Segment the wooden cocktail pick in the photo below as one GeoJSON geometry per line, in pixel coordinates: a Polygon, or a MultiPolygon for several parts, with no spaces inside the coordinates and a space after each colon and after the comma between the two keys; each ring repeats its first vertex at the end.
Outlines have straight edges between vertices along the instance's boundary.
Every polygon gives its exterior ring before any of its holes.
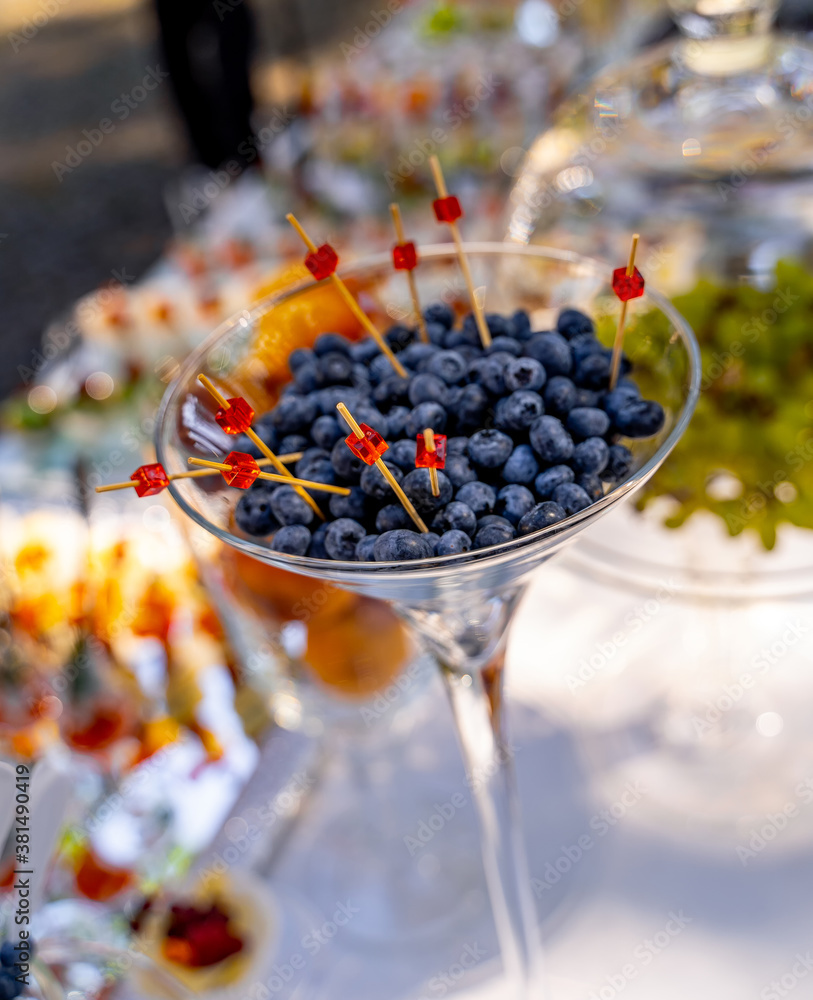
{"type": "Polygon", "coordinates": [[[406,241],[402,221],[400,209],[397,203],[390,203],[390,209],[398,242],[393,249],[393,264],[395,269],[405,271],[408,283],[414,311],[421,341],[429,344],[429,338],[419,299],[414,273],[418,260],[417,251],[413,242],[406,241]]]}
{"type": "Polygon", "coordinates": [[[435,434],[431,428],[426,428],[423,433],[417,435],[416,468],[428,468],[429,472],[431,489],[434,496],[440,496],[440,491],[437,470],[445,468],[446,458],[446,445],[447,439],[446,435],[435,434]]]}
{"type": "MultiPolygon", "coordinates": [[[[213,475],[220,470],[204,468],[198,470],[171,474],[167,474],[159,462],[151,465],[142,466],[137,469],[127,481],[95,487],[95,493],[102,493],[130,488],[134,488],[139,491],[139,496],[157,495],[170,482],[183,479],[200,478],[213,475]],[[156,470],[150,473],[145,470],[156,470]],[[160,484],[165,480],[165,485],[160,484]],[[144,488],[149,489],[147,493],[144,488]]],[[[278,456],[279,461],[286,463],[292,463],[297,461],[303,456],[303,452],[295,452],[278,456]]],[[[263,467],[270,464],[269,459],[263,458],[258,460],[258,466],[263,467]]]]}
{"type": "Polygon", "coordinates": [[[457,197],[449,195],[438,158],[433,155],[429,161],[438,195],[437,199],[432,203],[437,220],[448,225],[456,247],[461,269],[468,291],[472,309],[483,348],[490,347],[492,339],[482,306],[479,301],[475,290],[468,260],[465,254],[457,222],[464,214],[457,197]]]}
{"type": "Polygon", "coordinates": [[[412,520],[421,532],[428,533],[428,529],[415,508],[381,457],[389,447],[377,432],[365,424],[358,424],[342,401],[336,407],[352,432],[344,441],[354,454],[368,465],[375,465],[387,481],[412,520]]]}
{"type": "MultiPolygon", "coordinates": [[[[260,471],[259,463],[254,460],[252,456],[241,453],[232,452],[223,462],[219,462],[190,457],[187,462],[207,470],[218,471],[232,475],[252,477],[252,481],[256,479],[262,479],[283,484],[294,486],[346,496],[351,494],[350,488],[290,477],[260,471]],[[233,457],[238,455],[239,459],[233,457]]],[[[230,485],[237,485],[233,480],[227,479],[230,485]]]]}
{"type": "Polygon", "coordinates": [[[383,336],[358,303],[343,281],[335,272],[338,262],[338,256],[335,250],[327,243],[317,247],[307,234],[294,215],[289,213],[286,218],[297,232],[309,251],[305,259],[305,265],[317,280],[330,279],[350,310],[375,341],[398,375],[404,378],[408,376],[403,366],[391,349],[383,336]]]}
{"type": "Polygon", "coordinates": [[[622,304],[613,347],[610,374],[610,390],[614,389],[618,379],[625,328],[628,300],[643,295],[645,282],[640,272],[635,266],[635,260],[639,238],[639,234],[635,233],[632,238],[630,253],[626,268],[618,268],[613,271],[612,288],[622,304]]]}
{"type": "MultiPolygon", "coordinates": [[[[256,434],[251,425],[255,412],[241,396],[227,400],[206,375],[198,374],[198,380],[216,400],[220,407],[215,416],[216,421],[227,434],[245,433],[255,445],[276,469],[278,473],[290,479],[294,478],[292,474],[260,437],[256,434]]],[[[311,507],[320,519],[326,520],[316,501],[302,487],[294,486],[296,490],[311,507]]]]}

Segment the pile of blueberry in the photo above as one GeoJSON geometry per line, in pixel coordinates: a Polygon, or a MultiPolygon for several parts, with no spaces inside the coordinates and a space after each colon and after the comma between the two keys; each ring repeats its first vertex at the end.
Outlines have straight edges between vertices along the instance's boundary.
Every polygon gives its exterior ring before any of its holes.
{"type": "MultiPolygon", "coordinates": [[[[413,330],[396,324],[385,337],[409,375],[400,378],[372,339],[353,343],[334,333],[321,334],[312,349],[296,349],[288,360],[293,377],[276,406],[253,425],[258,434],[276,453],[305,452],[293,469],[298,478],[350,487],[350,496],[313,493],[328,518],[323,524],[293,488],[259,480],[242,496],[234,514],[238,527],[249,535],[268,537],[275,551],[326,559],[394,561],[451,555],[502,543],[552,525],[590,505],[631,472],[632,455],[618,437],[647,438],[662,429],[665,414],[659,403],[642,399],[637,385],[625,376],[631,367],[625,358],[615,390],[608,392],[611,355],[596,338],[592,319],[574,308],[561,311],[555,331],[533,332],[527,313],[486,316],[493,343],[483,350],[472,314],[457,328],[451,309],[438,303],[424,312],[430,343],[420,341],[413,330]],[[344,443],[349,431],[335,409],[342,400],[356,419],[377,431],[390,446],[382,457],[430,529],[429,534],[419,532],[377,468],[363,464],[344,443]],[[446,468],[438,473],[439,497],[432,494],[428,468],[415,468],[416,438],[427,428],[448,436],[446,468]]],[[[259,453],[247,438],[240,438],[235,447],[259,457],[259,453]]]]}
{"type": "MultiPolygon", "coordinates": [[[[10,941],[4,941],[0,947],[0,1000],[13,1000],[21,995],[24,987],[22,983],[17,980],[18,971],[17,966],[18,959],[16,949],[10,941]]],[[[29,952],[32,946],[29,944],[29,952]]]]}

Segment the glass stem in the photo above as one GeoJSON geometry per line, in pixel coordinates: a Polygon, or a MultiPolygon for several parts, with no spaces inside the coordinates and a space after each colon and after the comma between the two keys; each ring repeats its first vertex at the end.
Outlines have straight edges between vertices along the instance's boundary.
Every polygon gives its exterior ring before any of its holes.
{"type": "MultiPolygon", "coordinates": [[[[515,1000],[528,1000],[535,973],[539,949],[534,907],[530,890],[530,878],[519,817],[519,809],[512,748],[504,733],[503,684],[503,653],[499,653],[488,666],[468,672],[442,667],[442,673],[451,704],[470,785],[481,825],[481,846],[487,883],[507,980],[511,984],[515,1000]]],[[[535,1000],[541,1000],[538,985],[534,993],[535,1000]]]]}

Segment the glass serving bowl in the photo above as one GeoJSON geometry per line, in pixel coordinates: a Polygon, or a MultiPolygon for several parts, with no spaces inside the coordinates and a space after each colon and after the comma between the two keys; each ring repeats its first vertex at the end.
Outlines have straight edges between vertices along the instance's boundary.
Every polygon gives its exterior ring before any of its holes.
{"type": "MultiPolygon", "coordinates": [[[[502,690],[504,639],[530,573],[643,484],[665,459],[687,425],[698,397],[700,372],[698,347],[688,325],[666,300],[649,291],[631,304],[625,348],[648,395],[663,404],[667,421],[657,437],[632,443],[636,470],[608,494],[588,508],[551,527],[507,543],[469,553],[405,563],[358,563],[289,556],[274,552],[264,540],[244,538],[233,526],[232,513],[240,494],[213,480],[189,479],[172,481],[169,491],[186,514],[223,541],[259,561],[391,602],[437,659],[452,708],[465,763],[480,820],[483,861],[502,954],[504,973],[516,997],[527,997],[538,954],[529,879],[519,834],[512,759],[505,733],[502,690]],[[659,343],[649,334],[637,335],[635,317],[656,308],[669,319],[659,343]]],[[[279,357],[273,357],[275,311],[315,287],[310,281],[264,300],[221,326],[187,360],[165,396],[159,416],[156,441],[158,458],[168,473],[186,471],[190,455],[201,454],[194,442],[218,441],[213,406],[196,379],[203,372],[230,395],[243,395],[255,409],[270,405],[268,390],[279,357]]],[[[610,266],[564,251],[495,243],[466,244],[475,286],[485,290],[487,311],[528,310],[534,329],[551,328],[558,310],[568,305],[581,307],[611,328],[619,306],[609,286],[610,266]]],[[[378,327],[391,325],[389,317],[410,315],[408,284],[392,268],[389,253],[375,256],[341,271],[378,327]]],[[[441,300],[465,310],[466,294],[453,244],[420,247],[420,265],[416,273],[423,303],[441,300]]]]}

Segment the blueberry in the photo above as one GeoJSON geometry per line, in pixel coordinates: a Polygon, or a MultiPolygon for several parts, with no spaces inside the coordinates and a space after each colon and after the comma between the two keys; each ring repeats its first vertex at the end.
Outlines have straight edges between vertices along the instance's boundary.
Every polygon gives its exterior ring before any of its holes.
{"type": "MultiPolygon", "coordinates": [[[[515,332],[512,319],[497,313],[489,313],[485,315],[486,323],[493,338],[498,338],[502,336],[509,337],[513,337],[515,332]]],[[[464,327],[469,326],[473,327],[476,332],[476,322],[473,315],[469,314],[464,321],[464,327]]]]}
{"type": "Polygon", "coordinates": [[[390,435],[388,419],[379,410],[368,403],[361,403],[356,405],[352,411],[353,415],[358,423],[364,423],[375,430],[386,440],[390,435]]]}
{"type": "Polygon", "coordinates": [[[392,406],[387,413],[390,435],[396,439],[401,438],[405,431],[406,421],[409,415],[410,409],[404,406],[392,406]]]}
{"type": "Polygon", "coordinates": [[[456,500],[447,504],[435,517],[431,527],[444,533],[451,530],[462,531],[471,536],[476,529],[477,519],[473,510],[466,503],[456,500]]]}
{"type": "Polygon", "coordinates": [[[516,532],[514,526],[504,518],[496,518],[487,523],[479,522],[477,531],[474,537],[474,548],[482,548],[503,543],[514,539],[516,532]]]}
{"type": "Polygon", "coordinates": [[[372,384],[367,367],[361,364],[355,363],[352,366],[350,382],[354,389],[366,396],[370,394],[372,388],[372,384]]]}
{"type": "Polygon", "coordinates": [[[609,381],[611,361],[604,353],[588,354],[576,367],[573,378],[577,385],[588,389],[599,390],[606,387],[609,381]]]}
{"type": "Polygon", "coordinates": [[[519,390],[539,391],[546,382],[546,370],[535,358],[524,357],[515,359],[506,366],[504,378],[506,389],[512,392],[519,390]]]}
{"type": "Polygon", "coordinates": [[[355,557],[357,561],[374,561],[374,546],[379,536],[376,534],[366,535],[356,544],[355,557]]]}
{"type": "Polygon", "coordinates": [[[315,444],[322,449],[329,451],[337,441],[346,436],[337,419],[331,415],[322,415],[316,419],[311,429],[311,436],[315,444]]]}
{"type": "Polygon", "coordinates": [[[12,974],[8,973],[4,970],[0,975],[0,1000],[12,1000],[21,993],[22,984],[18,984],[12,974]]]}
{"type": "Polygon", "coordinates": [[[489,403],[489,398],[484,388],[476,384],[471,384],[463,387],[460,397],[456,402],[453,414],[456,418],[457,426],[462,430],[474,430],[483,426],[484,419],[489,403]]]}
{"type": "Polygon", "coordinates": [[[601,392],[577,386],[575,398],[574,407],[585,408],[599,408],[602,396],[601,392]]]}
{"type": "Polygon", "coordinates": [[[321,370],[315,361],[306,361],[297,368],[294,377],[294,384],[299,391],[303,393],[308,393],[317,389],[323,384],[321,370]]]}
{"type": "Polygon", "coordinates": [[[375,522],[376,530],[380,533],[397,529],[411,527],[412,523],[411,518],[400,503],[386,505],[379,510],[376,516],[375,522]]]}
{"type": "Polygon", "coordinates": [[[477,523],[478,529],[493,525],[498,525],[507,528],[513,528],[512,523],[502,516],[497,514],[488,514],[480,518],[477,523]]]}
{"type": "Polygon", "coordinates": [[[395,464],[404,471],[409,471],[415,468],[417,445],[416,439],[414,437],[410,439],[403,439],[395,441],[386,453],[386,462],[395,464]]]}
{"type": "Polygon", "coordinates": [[[429,470],[424,468],[411,470],[403,479],[402,488],[420,514],[436,510],[445,505],[452,499],[453,491],[452,483],[442,470],[437,472],[439,496],[434,496],[432,492],[429,470]]]}
{"type": "Polygon", "coordinates": [[[351,518],[343,517],[331,523],[328,527],[325,538],[325,547],[331,559],[346,561],[353,561],[356,557],[356,547],[359,541],[366,535],[366,531],[361,524],[351,518]]]}
{"type": "Polygon", "coordinates": [[[308,528],[301,524],[290,524],[282,527],[277,530],[270,544],[270,548],[274,551],[297,556],[304,556],[308,551],[311,541],[311,534],[308,528]]]}
{"type": "Polygon", "coordinates": [[[399,358],[403,365],[418,370],[418,366],[424,362],[428,362],[438,351],[437,347],[433,345],[421,342],[415,343],[402,352],[399,358]]]}
{"type": "Polygon", "coordinates": [[[441,378],[428,372],[414,376],[409,383],[408,394],[409,404],[415,407],[422,403],[431,402],[444,404],[447,396],[447,385],[441,378]]]}
{"type": "Polygon", "coordinates": [[[549,377],[556,375],[569,375],[572,364],[571,352],[567,342],[560,334],[553,332],[541,332],[535,334],[524,346],[524,354],[540,362],[549,377]]]}
{"type": "Polygon", "coordinates": [[[280,440],[276,452],[279,455],[283,455],[292,454],[298,452],[303,452],[308,448],[310,443],[307,437],[300,434],[291,434],[284,437],[280,440]]]}
{"type": "Polygon", "coordinates": [[[366,338],[350,345],[350,356],[354,362],[365,364],[369,364],[374,358],[380,354],[380,350],[376,342],[371,338],[366,338]]]}
{"type": "Polygon", "coordinates": [[[544,501],[534,507],[522,517],[517,526],[517,531],[520,536],[524,536],[547,527],[565,519],[567,512],[558,502],[544,501]]]}
{"type": "Polygon", "coordinates": [[[463,435],[451,437],[447,438],[447,455],[460,454],[466,454],[468,445],[468,437],[463,435]]]}
{"type": "Polygon", "coordinates": [[[495,491],[491,486],[479,481],[472,481],[464,485],[459,489],[455,498],[459,502],[467,504],[478,517],[494,512],[497,496],[495,491]]]}
{"type": "MultiPolygon", "coordinates": [[[[477,473],[472,467],[467,455],[457,454],[450,454],[447,459],[444,471],[455,488],[461,487],[467,483],[477,480],[477,473]]],[[[468,439],[466,439],[466,447],[468,444],[468,439]]]]}
{"type": "Polygon", "coordinates": [[[307,362],[312,362],[314,357],[314,352],[307,348],[295,348],[288,357],[288,365],[291,372],[295,373],[299,367],[307,362]]]}
{"type": "Polygon", "coordinates": [[[619,384],[616,388],[604,394],[601,401],[601,405],[612,419],[629,403],[640,399],[640,393],[637,388],[633,385],[628,384],[624,385],[619,384]]]}
{"type": "Polygon", "coordinates": [[[475,362],[477,374],[476,380],[490,393],[495,396],[503,396],[506,390],[505,381],[505,371],[508,364],[515,358],[506,352],[498,352],[483,359],[479,362],[475,362]]]}
{"type": "Polygon", "coordinates": [[[274,489],[269,488],[270,484],[265,481],[254,485],[242,495],[235,509],[235,522],[240,529],[248,534],[256,536],[263,536],[269,534],[278,527],[278,522],[271,508],[270,501],[274,489]]]}
{"type": "Polygon", "coordinates": [[[475,349],[479,355],[482,349],[480,344],[479,337],[473,338],[460,330],[449,330],[444,340],[444,346],[448,349],[458,350],[462,352],[463,348],[475,349]]]}
{"type": "MultiPolygon", "coordinates": [[[[387,480],[375,465],[365,466],[361,474],[360,484],[363,491],[375,499],[381,500],[392,497],[392,488],[387,480]]],[[[398,466],[384,461],[395,479],[399,483],[403,480],[404,474],[398,466]]]]}
{"type": "Polygon", "coordinates": [[[456,529],[450,529],[441,536],[440,540],[436,546],[436,555],[441,556],[454,555],[464,553],[470,551],[472,546],[472,540],[468,533],[456,529]]]}
{"type": "Polygon", "coordinates": [[[604,492],[601,479],[596,475],[592,473],[587,473],[579,476],[575,484],[580,486],[588,495],[593,503],[604,495],[604,492]]]}
{"type": "Polygon", "coordinates": [[[320,334],[316,339],[313,350],[315,354],[319,357],[335,352],[341,353],[349,356],[351,345],[349,341],[338,333],[331,332],[320,334]]]}
{"type": "Polygon", "coordinates": [[[343,402],[353,411],[367,398],[355,390],[348,387],[330,386],[319,390],[316,395],[321,413],[336,416],[336,407],[339,402],[343,402]]]}
{"type": "Polygon", "coordinates": [[[554,415],[561,417],[565,416],[572,407],[576,405],[577,391],[575,386],[571,379],[565,376],[554,376],[547,383],[544,389],[543,397],[546,411],[554,415]]]}
{"type": "MultiPolygon", "coordinates": [[[[271,414],[267,414],[254,423],[253,428],[260,439],[273,451],[278,451],[278,437],[271,421],[271,414]]],[[[234,450],[250,454],[255,458],[263,458],[263,453],[252,440],[245,435],[237,435],[234,440],[234,450]]]]}
{"type": "Polygon", "coordinates": [[[345,384],[350,380],[354,365],[348,355],[334,351],[320,358],[319,367],[321,371],[324,384],[329,385],[345,384]]]}
{"type": "Polygon", "coordinates": [[[283,485],[274,490],[270,498],[270,504],[273,514],[282,525],[292,525],[296,524],[307,525],[313,520],[314,512],[310,505],[297,493],[293,487],[283,485]]]}
{"type": "Polygon", "coordinates": [[[514,330],[514,337],[521,342],[527,341],[532,336],[532,331],[529,316],[525,310],[519,309],[511,317],[514,330]]]}
{"type": "Polygon", "coordinates": [[[427,322],[425,325],[426,333],[430,343],[436,346],[441,347],[445,346],[447,331],[446,327],[438,323],[427,322]]]}
{"type": "Polygon", "coordinates": [[[619,483],[628,476],[633,466],[633,454],[625,445],[615,444],[609,447],[608,461],[602,473],[602,478],[606,481],[612,483],[619,483]]]}
{"type": "Polygon", "coordinates": [[[557,322],[557,329],[560,334],[569,339],[579,335],[594,332],[594,326],[592,320],[582,312],[573,308],[569,308],[562,311],[559,315],[557,322]]]}
{"type": "Polygon", "coordinates": [[[522,346],[514,337],[500,336],[493,339],[491,345],[484,351],[488,356],[499,352],[507,353],[517,358],[522,352],[522,346]]]}
{"type": "Polygon", "coordinates": [[[566,423],[567,430],[576,438],[603,437],[609,429],[610,420],[607,414],[601,409],[590,407],[575,407],[569,412],[566,423]]]}
{"type": "Polygon", "coordinates": [[[585,358],[591,354],[600,354],[604,350],[602,345],[593,335],[580,335],[570,340],[570,346],[574,364],[576,366],[585,358]]]}
{"type": "Polygon", "coordinates": [[[522,517],[534,506],[535,502],[533,495],[529,489],[524,486],[512,483],[502,488],[497,495],[496,512],[514,525],[518,524],[522,517]]]}
{"type": "Polygon", "coordinates": [[[346,444],[344,439],[339,439],[331,451],[331,462],[339,478],[348,483],[354,483],[359,481],[362,469],[366,468],[365,463],[354,454],[346,444]]]}
{"type": "Polygon", "coordinates": [[[316,403],[310,396],[284,396],[278,403],[272,412],[274,425],[280,435],[300,433],[309,433],[311,427],[318,414],[316,403]]]}
{"type": "Polygon", "coordinates": [[[569,516],[589,506],[592,502],[589,495],[579,486],[573,483],[559,485],[554,491],[553,496],[553,501],[562,507],[569,516]]]}
{"type": "Polygon", "coordinates": [[[606,465],[609,457],[609,448],[606,442],[601,437],[590,437],[575,446],[570,463],[576,472],[584,474],[600,474],[606,465]]]}
{"type": "Polygon", "coordinates": [[[513,432],[527,430],[535,420],[545,412],[542,398],[538,393],[526,390],[518,390],[503,398],[498,401],[495,410],[495,423],[497,428],[504,431],[513,432]]]}
{"type": "Polygon", "coordinates": [[[370,511],[371,504],[370,497],[364,492],[360,486],[352,486],[349,495],[331,495],[329,501],[329,510],[335,519],[348,518],[360,521],[364,520],[370,511]]]}
{"type": "MultiPolygon", "coordinates": [[[[371,382],[377,384],[381,381],[397,373],[393,367],[392,363],[386,355],[381,354],[373,359],[369,365],[369,374],[371,382]]],[[[402,357],[408,352],[403,352],[401,360],[406,364],[402,357]]]]}
{"type": "Polygon", "coordinates": [[[408,436],[414,438],[428,427],[432,428],[437,433],[444,433],[447,422],[447,413],[443,406],[436,402],[424,402],[417,405],[410,413],[406,421],[405,429],[408,436]]]}
{"type": "Polygon", "coordinates": [[[297,461],[294,470],[297,478],[328,484],[334,484],[336,480],[336,474],[327,451],[320,448],[309,448],[303,453],[303,457],[297,461]]]}
{"type": "Polygon", "coordinates": [[[555,489],[560,485],[574,482],[575,476],[573,469],[566,465],[554,465],[540,473],[535,479],[534,488],[537,496],[544,500],[550,499],[555,489]]]}
{"type": "Polygon", "coordinates": [[[528,484],[532,482],[539,471],[539,465],[532,448],[527,444],[519,444],[513,451],[502,470],[501,476],[505,482],[511,484],[528,484]]]}
{"type": "Polygon", "coordinates": [[[629,402],[617,412],[613,420],[616,429],[627,437],[639,438],[652,436],[662,429],[665,421],[665,414],[663,408],[658,402],[649,400],[635,400],[629,402]]]}
{"type": "Polygon", "coordinates": [[[374,557],[378,562],[387,561],[398,562],[425,558],[429,558],[434,554],[432,545],[422,534],[408,529],[399,529],[387,532],[379,536],[374,545],[374,557]]]}
{"type": "Polygon", "coordinates": [[[536,452],[546,463],[555,464],[566,462],[573,455],[574,444],[572,439],[558,418],[546,415],[538,418],[531,427],[529,432],[531,444],[536,452]]]}
{"type": "Polygon", "coordinates": [[[329,558],[327,551],[324,544],[327,530],[329,525],[325,523],[321,523],[314,531],[311,537],[311,541],[307,553],[308,557],[315,558],[325,559],[329,558]]]}
{"type": "Polygon", "coordinates": [[[427,365],[427,372],[449,385],[456,384],[462,380],[467,373],[468,365],[464,357],[456,351],[450,350],[441,350],[431,357],[427,365]]]}
{"type": "Polygon", "coordinates": [[[452,310],[448,305],[440,303],[433,303],[424,310],[424,317],[427,324],[434,323],[441,325],[447,330],[451,329],[454,323],[454,314],[452,310]]]}
{"type": "Polygon", "coordinates": [[[0,965],[9,968],[13,967],[16,963],[17,959],[17,952],[12,942],[7,940],[0,947],[0,965]]]}
{"type": "Polygon", "coordinates": [[[371,392],[371,397],[376,406],[382,410],[387,410],[396,405],[407,405],[410,380],[394,374],[382,380],[371,392]]]}
{"type": "Polygon", "coordinates": [[[412,343],[414,339],[414,334],[412,330],[402,324],[395,324],[386,331],[384,336],[391,349],[396,353],[402,351],[412,343]]]}
{"type": "Polygon", "coordinates": [[[436,554],[438,545],[440,541],[440,535],[432,530],[422,533],[423,539],[429,542],[432,548],[433,554],[436,554]]]}
{"type": "Polygon", "coordinates": [[[475,465],[485,469],[498,469],[507,461],[513,450],[513,441],[507,434],[495,429],[485,429],[475,433],[469,440],[468,453],[469,458],[475,465]]]}

